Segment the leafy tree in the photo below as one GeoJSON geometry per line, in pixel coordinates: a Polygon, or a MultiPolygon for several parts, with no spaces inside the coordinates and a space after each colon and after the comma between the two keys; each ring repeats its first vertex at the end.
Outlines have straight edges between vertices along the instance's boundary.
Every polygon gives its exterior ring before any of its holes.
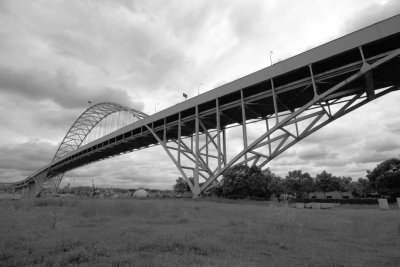
{"type": "Polygon", "coordinates": [[[249,176],[247,181],[248,189],[247,187],[248,193],[247,191],[248,195],[255,197],[263,198],[268,197],[268,199],[271,195],[271,193],[269,189],[269,185],[272,178],[272,176],[268,174],[270,173],[263,172],[258,168],[254,166],[254,167],[250,168],[249,172],[249,176]]]}
{"type": "Polygon", "coordinates": [[[342,191],[340,179],[334,176],[330,173],[327,173],[325,170],[319,174],[317,174],[316,179],[316,183],[317,189],[318,189],[325,193],[325,192],[334,191],[342,191]]]}
{"type": "Polygon", "coordinates": [[[372,188],[373,188],[380,194],[388,195],[394,197],[400,196],[400,159],[393,158],[384,161],[379,164],[371,171],[367,171],[367,177],[369,180],[372,188]]]}
{"type": "Polygon", "coordinates": [[[250,168],[245,165],[235,165],[227,170],[224,174],[222,180],[222,195],[228,197],[226,196],[237,197],[246,197],[248,192],[247,187],[247,180],[249,173],[250,168]]]}
{"type": "Polygon", "coordinates": [[[339,184],[339,188],[338,191],[342,191],[343,192],[348,191],[352,191],[352,185],[351,187],[352,182],[352,178],[350,177],[335,177],[337,180],[339,184]]]}
{"type": "Polygon", "coordinates": [[[369,179],[363,178],[359,178],[357,181],[357,182],[359,185],[361,191],[363,195],[368,194],[366,193],[371,193],[372,191],[372,189],[371,184],[369,179]]]}
{"type": "Polygon", "coordinates": [[[284,184],[287,193],[295,194],[297,196],[301,196],[308,193],[312,192],[314,189],[314,181],[313,179],[308,172],[303,173],[301,170],[295,170],[293,171],[289,171],[287,176],[285,177],[284,184]]]}
{"type": "Polygon", "coordinates": [[[396,169],[398,170],[390,171],[384,173],[377,178],[375,182],[376,184],[377,192],[380,194],[385,195],[389,195],[389,196],[394,198],[396,197],[400,197],[400,169],[396,169]]]}
{"type": "Polygon", "coordinates": [[[256,167],[249,167],[245,165],[236,165],[224,172],[223,178],[221,182],[221,188],[220,190],[223,196],[227,197],[236,198],[244,198],[251,197],[268,198],[272,195],[271,185],[271,181],[276,180],[276,176],[268,169],[263,171],[256,167]]]}
{"type": "Polygon", "coordinates": [[[270,182],[268,188],[272,196],[273,193],[276,196],[278,196],[285,192],[284,184],[283,183],[283,179],[280,177],[271,172],[269,168],[267,168],[264,172],[265,175],[270,177],[270,182]]]}
{"type": "Polygon", "coordinates": [[[176,183],[173,187],[174,191],[178,193],[183,193],[187,191],[190,191],[190,187],[189,186],[186,182],[184,178],[180,177],[177,180],[176,178],[176,183]]]}
{"type": "Polygon", "coordinates": [[[366,195],[367,194],[372,192],[373,191],[370,185],[370,183],[368,179],[364,178],[360,178],[355,182],[351,182],[349,185],[349,189],[355,197],[365,197],[366,195]]]}
{"type": "Polygon", "coordinates": [[[376,190],[378,190],[377,186],[376,181],[380,176],[389,172],[392,172],[396,170],[400,169],[400,159],[394,158],[383,161],[379,164],[371,171],[367,170],[367,177],[369,180],[372,188],[376,190]]]}

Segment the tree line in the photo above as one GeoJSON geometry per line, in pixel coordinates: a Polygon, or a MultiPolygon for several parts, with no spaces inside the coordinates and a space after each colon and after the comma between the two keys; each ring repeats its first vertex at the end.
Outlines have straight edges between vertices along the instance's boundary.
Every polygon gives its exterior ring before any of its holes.
{"type": "MultiPolygon", "coordinates": [[[[325,170],[313,177],[307,172],[300,170],[289,171],[287,175],[283,178],[272,172],[269,168],[262,170],[255,166],[251,167],[244,165],[237,165],[230,168],[225,172],[219,185],[215,186],[212,190],[216,195],[228,198],[269,198],[283,194],[291,194],[298,198],[307,198],[309,193],[314,192],[328,192],[333,191],[346,192],[350,192],[356,197],[366,197],[375,193],[388,196],[392,198],[396,197],[400,197],[400,159],[394,158],[379,163],[372,171],[367,170],[366,178],[360,178],[355,181],[350,177],[339,177],[325,171],[325,170]]],[[[174,187],[174,191],[179,192],[191,191],[183,178],[178,178],[174,187]]]]}

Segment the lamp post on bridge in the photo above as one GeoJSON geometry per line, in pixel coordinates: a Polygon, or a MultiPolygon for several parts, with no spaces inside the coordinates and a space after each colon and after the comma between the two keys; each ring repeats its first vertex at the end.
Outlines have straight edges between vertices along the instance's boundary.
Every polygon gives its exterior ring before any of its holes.
{"type": "Polygon", "coordinates": [[[154,113],[158,112],[156,111],[157,109],[156,110],[158,104],[159,106],[159,103],[158,103],[156,103],[155,106],[155,112],[154,113]]]}
{"type": "Polygon", "coordinates": [[[272,57],[273,51],[269,51],[270,63],[271,67],[273,65],[272,61],[272,57]]]}
{"type": "Polygon", "coordinates": [[[198,85],[198,96],[199,94],[199,88],[204,85],[201,83],[198,85]]]}

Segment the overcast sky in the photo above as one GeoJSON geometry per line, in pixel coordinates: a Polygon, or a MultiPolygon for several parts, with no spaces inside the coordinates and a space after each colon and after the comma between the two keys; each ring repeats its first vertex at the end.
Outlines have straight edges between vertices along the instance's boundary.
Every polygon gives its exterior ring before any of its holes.
{"type": "MultiPolygon", "coordinates": [[[[314,0],[216,1],[212,0],[172,1],[163,0],[155,1],[36,1],[0,0],[0,181],[16,181],[24,178],[52,160],[59,144],[73,122],[88,106],[88,100],[98,103],[104,101],[116,102],[151,114],[182,101],[182,91],[193,97],[198,91],[204,92],[270,65],[268,51],[272,51],[273,62],[279,61],[358,29],[400,13],[400,0],[314,0]]],[[[355,178],[365,176],[365,170],[374,168],[378,162],[400,155],[400,94],[396,92],[369,104],[336,121],[288,150],[269,165],[273,171],[284,177],[289,170],[301,169],[314,175],[322,170],[355,178]]],[[[63,183],[90,185],[93,178],[94,184],[126,188],[133,187],[171,188],[179,174],[165,152],[159,146],[86,166],[67,173],[63,183]]]]}

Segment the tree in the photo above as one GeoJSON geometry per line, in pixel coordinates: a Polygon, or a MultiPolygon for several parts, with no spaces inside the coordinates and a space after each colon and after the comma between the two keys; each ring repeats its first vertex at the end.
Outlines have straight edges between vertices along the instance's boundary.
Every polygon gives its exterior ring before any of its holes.
{"type": "Polygon", "coordinates": [[[379,177],[384,174],[395,171],[400,169],[400,159],[394,158],[383,161],[379,164],[371,171],[367,170],[367,177],[369,180],[372,188],[378,191],[377,185],[376,182],[379,177]]]}
{"type": "Polygon", "coordinates": [[[346,192],[347,191],[352,191],[352,185],[351,187],[352,182],[352,178],[350,177],[335,177],[337,180],[339,184],[339,188],[338,191],[346,192]]]}
{"type": "Polygon", "coordinates": [[[369,180],[365,178],[359,178],[356,182],[353,181],[349,183],[347,191],[349,191],[356,197],[366,197],[366,194],[371,193],[372,191],[369,180]]]}
{"type": "Polygon", "coordinates": [[[269,168],[267,168],[264,172],[265,175],[270,177],[269,180],[270,181],[268,187],[269,190],[272,196],[273,193],[276,196],[278,196],[285,192],[285,189],[283,183],[283,179],[280,177],[271,172],[269,168]]]}
{"type": "Polygon", "coordinates": [[[222,191],[222,195],[226,197],[230,196],[231,197],[235,197],[242,198],[247,196],[247,179],[249,175],[249,167],[245,165],[235,165],[227,170],[223,175],[221,183],[222,191]]]}
{"type": "Polygon", "coordinates": [[[221,182],[221,187],[220,192],[224,197],[237,198],[257,197],[258,198],[268,198],[272,195],[271,185],[272,181],[276,180],[276,176],[268,169],[264,171],[262,171],[258,168],[254,166],[251,168],[245,165],[235,165],[229,169],[224,173],[223,178],[221,182]]]}
{"type": "Polygon", "coordinates": [[[393,198],[400,197],[400,169],[396,169],[398,170],[390,171],[384,173],[377,178],[375,182],[377,191],[379,194],[391,196],[389,197],[393,198]]]}
{"type": "Polygon", "coordinates": [[[190,191],[190,187],[189,186],[184,179],[185,178],[179,177],[180,178],[176,179],[176,183],[173,187],[174,191],[178,193],[183,193],[187,191],[190,191]]]}
{"type": "Polygon", "coordinates": [[[287,193],[295,194],[297,197],[302,196],[309,193],[313,191],[315,186],[314,184],[314,180],[313,179],[308,172],[303,173],[301,170],[295,170],[293,171],[289,171],[287,176],[285,177],[284,184],[287,193]]]}
{"type": "Polygon", "coordinates": [[[249,176],[247,182],[248,188],[248,192],[247,192],[249,196],[261,198],[268,198],[272,195],[269,189],[269,185],[272,178],[272,176],[267,172],[261,172],[261,169],[260,169],[255,166],[249,169],[249,176]]]}
{"type": "Polygon", "coordinates": [[[370,180],[365,178],[359,178],[357,181],[359,187],[361,192],[364,196],[369,193],[372,193],[372,189],[373,190],[371,186],[370,180]]]}
{"type": "Polygon", "coordinates": [[[341,183],[340,179],[334,176],[330,173],[327,173],[325,170],[319,174],[317,174],[316,179],[316,187],[323,192],[336,191],[342,191],[341,183]]]}
{"type": "Polygon", "coordinates": [[[394,158],[383,161],[379,164],[371,171],[367,171],[367,177],[369,180],[372,188],[374,188],[379,194],[388,195],[391,197],[396,197],[400,196],[400,159],[394,158]]]}

